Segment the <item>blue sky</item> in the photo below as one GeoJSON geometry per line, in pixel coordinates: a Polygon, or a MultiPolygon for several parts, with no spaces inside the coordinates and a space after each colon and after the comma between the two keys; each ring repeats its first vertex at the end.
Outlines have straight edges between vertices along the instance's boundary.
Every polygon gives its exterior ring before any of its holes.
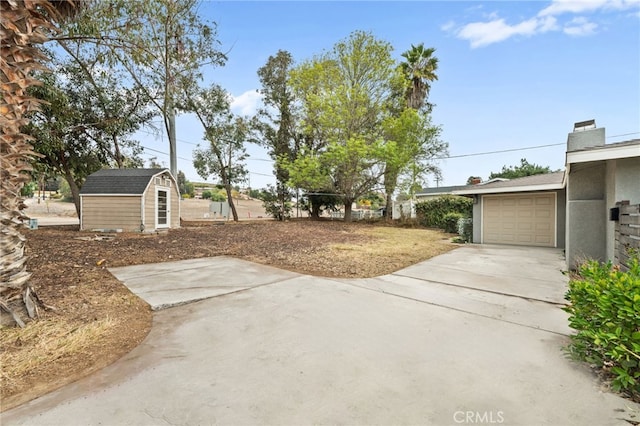
{"type": "MultiPolygon", "coordinates": [[[[226,67],[206,70],[206,83],[219,83],[234,96],[234,112],[251,114],[259,103],[257,69],[280,49],[289,51],[298,63],[326,50],[355,30],[369,31],[392,44],[397,58],[414,43],[434,47],[439,60],[438,79],[432,85],[430,101],[436,104],[432,116],[433,123],[442,127],[442,139],[449,143],[450,156],[560,144],[550,147],[496,154],[445,159],[438,161],[444,175],[438,186],[464,184],[469,176],[476,175],[486,179],[492,171],[500,171],[503,165],[517,165],[521,158],[556,170],[564,167],[566,137],[575,122],[595,118],[597,126],[606,128],[607,144],[640,137],[640,0],[585,0],[576,2],[560,1],[491,1],[333,2],[317,1],[295,2],[204,1],[200,8],[201,15],[218,23],[219,38],[229,58],[226,67]]],[[[178,118],[178,167],[193,181],[203,181],[192,168],[191,151],[202,139],[202,131],[195,120],[186,115],[178,118]]],[[[250,145],[251,158],[248,162],[251,187],[259,188],[273,182],[271,163],[263,150],[250,145]]],[[[144,146],[164,152],[168,151],[167,139],[148,136],[141,141],[144,146]]],[[[168,156],[148,151],[149,155],[168,165],[168,156]]],[[[439,184],[429,177],[428,186],[439,184]]]]}

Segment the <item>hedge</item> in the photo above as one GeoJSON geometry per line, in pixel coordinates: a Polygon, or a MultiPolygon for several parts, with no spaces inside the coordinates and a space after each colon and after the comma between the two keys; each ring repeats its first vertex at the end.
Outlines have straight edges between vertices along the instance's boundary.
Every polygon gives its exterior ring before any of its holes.
{"type": "Polygon", "coordinates": [[[629,272],[624,272],[609,262],[604,264],[594,261],[587,262],[579,268],[579,277],[571,280],[565,297],[570,303],[564,310],[570,314],[569,321],[570,327],[576,330],[577,334],[571,336],[571,342],[567,349],[574,358],[590,363],[611,377],[612,388],[617,391],[626,391],[635,401],[640,401],[640,267],[637,252],[629,264],[629,272]]]}
{"type": "Polygon", "coordinates": [[[439,228],[451,233],[458,233],[458,220],[462,218],[467,218],[472,216],[473,202],[470,198],[450,195],[439,197],[420,202],[416,204],[416,214],[420,224],[427,227],[434,227],[439,228]]]}

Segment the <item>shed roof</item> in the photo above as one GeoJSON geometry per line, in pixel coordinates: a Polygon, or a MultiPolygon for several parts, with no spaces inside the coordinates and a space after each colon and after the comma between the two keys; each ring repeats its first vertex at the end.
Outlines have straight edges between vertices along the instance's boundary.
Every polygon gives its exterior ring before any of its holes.
{"type": "Polygon", "coordinates": [[[155,176],[164,172],[168,172],[168,169],[150,168],[141,168],[139,169],[102,169],[88,176],[80,191],[80,195],[93,194],[143,194],[151,179],[155,176]]]}

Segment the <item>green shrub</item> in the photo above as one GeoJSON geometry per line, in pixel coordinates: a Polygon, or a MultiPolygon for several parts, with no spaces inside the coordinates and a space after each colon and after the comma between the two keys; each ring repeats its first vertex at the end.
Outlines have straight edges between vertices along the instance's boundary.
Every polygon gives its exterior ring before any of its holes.
{"type": "Polygon", "coordinates": [[[204,190],[202,193],[202,198],[205,199],[211,199],[212,197],[212,191],[208,190],[204,190]]]}
{"type": "Polygon", "coordinates": [[[451,233],[458,233],[458,221],[464,217],[462,213],[456,212],[450,212],[445,214],[442,218],[441,225],[440,227],[446,232],[451,233]]]}
{"type": "Polygon", "coordinates": [[[293,209],[293,206],[288,197],[286,197],[283,204],[282,200],[279,197],[275,187],[272,185],[268,185],[268,188],[262,191],[259,197],[263,202],[263,206],[267,214],[271,215],[275,219],[279,221],[283,221],[291,218],[293,209]]]}
{"type": "Polygon", "coordinates": [[[226,191],[225,193],[224,190],[219,190],[217,191],[212,191],[210,197],[211,201],[216,202],[223,202],[227,201],[226,191]]]}
{"type": "Polygon", "coordinates": [[[457,220],[462,217],[472,217],[473,202],[470,198],[448,195],[420,202],[416,204],[416,215],[421,225],[428,227],[434,227],[446,230],[448,232],[458,233],[457,220]],[[455,216],[456,225],[450,225],[455,216]],[[457,216],[452,215],[454,212],[457,216]]]}
{"type": "Polygon", "coordinates": [[[472,242],[473,238],[473,222],[472,218],[461,218],[458,222],[458,227],[457,231],[464,243],[465,242],[472,242]]]}
{"type": "Polygon", "coordinates": [[[33,197],[34,193],[37,189],[37,185],[35,182],[31,181],[29,182],[28,182],[22,187],[20,192],[22,197],[33,197]]]}
{"type": "Polygon", "coordinates": [[[637,252],[629,262],[629,271],[624,273],[610,263],[603,264],[593,261],[583,264],[579,269],[579,278],[571,280],[565,298],[571,303],[563,309],[570,314],[569,321],[570,327],[577,330],[577,334],[571,336],[571,342],[567,349],[574,358],[591,363],[612,378],[611,384],[614,391],[626,391],[633,399],[640,400],[640,265],[637,252]]]}

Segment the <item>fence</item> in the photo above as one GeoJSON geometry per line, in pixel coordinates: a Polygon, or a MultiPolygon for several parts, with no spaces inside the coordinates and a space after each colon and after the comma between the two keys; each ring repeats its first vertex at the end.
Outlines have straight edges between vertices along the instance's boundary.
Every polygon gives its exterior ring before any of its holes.
{"type": "MultiPolygon", "coordinates": [[[[382,218],[383,216],[382,211],[376,210],[377,211],[363,210],[352,210],[351,215],[352,220],[358,220],[371,219],[382,218]]],[[[344,219],[344,211],[336,211],[331,213],[331,219],[344,219]]]]}
{"type": "Polygon", "coordinates": [[[631,251],[635,251],[636,255],[640,250],[640,204],[630,205],[628,201],[621,201],[616,204],[618,211],[618,219],[615,224],[615,263],[619,265],[624,271],[628,270],[628,263],[631,251]]]}

